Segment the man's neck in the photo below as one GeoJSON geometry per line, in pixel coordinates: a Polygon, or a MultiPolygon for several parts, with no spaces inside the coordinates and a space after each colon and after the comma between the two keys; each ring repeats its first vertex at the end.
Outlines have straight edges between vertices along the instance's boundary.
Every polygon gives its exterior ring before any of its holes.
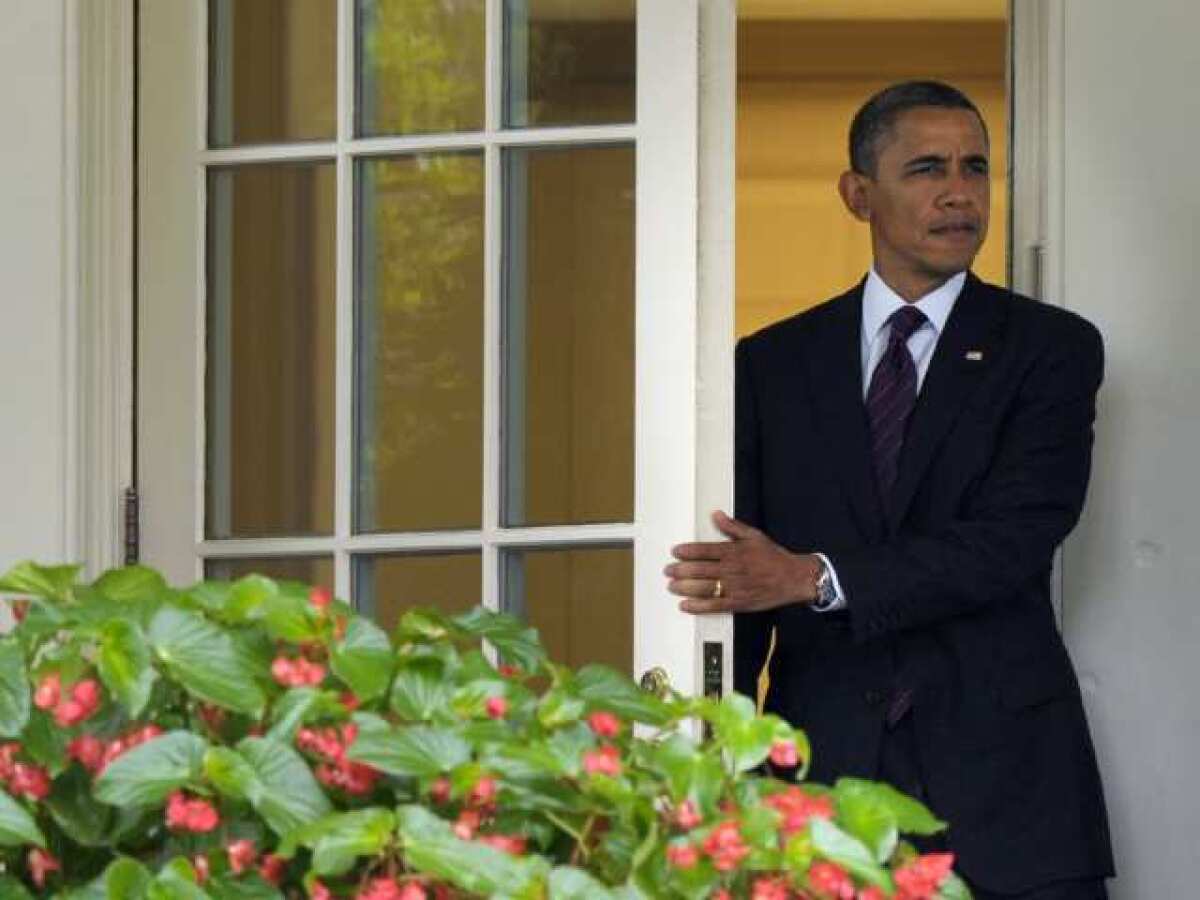
{"type": "Polygon", "coordinates": [[[896,273],[890,273],[875,264],[874,269],[877,276],[894,292],[907,303],[913,303],[944,285],[952,278],[959,273],[929,275],[925,276],[913,273],[905,273],[901,276],[896,273]]]}

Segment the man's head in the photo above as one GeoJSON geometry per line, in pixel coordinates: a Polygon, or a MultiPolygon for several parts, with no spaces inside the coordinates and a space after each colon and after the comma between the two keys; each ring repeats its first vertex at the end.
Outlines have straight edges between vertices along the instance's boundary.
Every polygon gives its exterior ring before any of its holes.
{"type": "Polygon", "coordinates": [[[850,169],[841,176],[838,189],[851,214],[870,224],[876,269],[893,288],[911,300],[971,265],[987,233],[990,199],[987,129],[978,110],[966,96],[950,86],[934,82],[908,82],[889,87],[872,97],[855,116],[850,129],[850,169]]]}

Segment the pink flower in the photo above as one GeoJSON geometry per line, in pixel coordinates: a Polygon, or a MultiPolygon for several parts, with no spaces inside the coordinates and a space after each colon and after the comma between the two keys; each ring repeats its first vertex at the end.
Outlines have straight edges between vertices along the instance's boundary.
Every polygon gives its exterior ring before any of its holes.
{"type": "Polygon", "coordinates": [[[521,856],[526,852],[527,842],[525,836],[515,835],[493,834],[477,836],[477,841],[514,856],[521,856]]]}
{"type": "Polygon", "coordinates": [[[817,892],[820,897],[832,900],[854,900],[856,891],[853,882],[847,872],[835,863],[819,861],[811,865],[808,872],[808,879],[811,886],[817,892]]]}
{"type": "Polygon", "coordinates": [[[22,796],[33,801],[39,801],[43,799],[49,794],[51,787],[51,780],[46,770],[39,766],[22,763],[15,763],[12,767],[12,773],[9,780],[9,790],[13,795],[22,796]]]}
{"type": "Polygon", "coordinates": [[[751,900],[788,900],[791,894],[785,879],[781,877],[761,877],[754,880],[752,885],[751,900]]]}
{"type": "Polygon", "coordinates": [[[476,809],[464,809],[460,813],[453,827],[454,834],[462,840],[469,840],[473,838],[482,820],[482,814],[476,809]]]}
{"type": "Polygon", "coordinates": [[[620,758],[620,750],[614,745],[604,745],[593,751],[588,751],[583,754],[583,768],[588,774],[597,775],[620,776],[622,769],[620,758]]]}
{"type": "Polygon", "coordinates": [[[36,707],[43,710],[49,710],[58,705],[61,694],[61,678],[59,673],[52,673],[41,680],[34,693],[33,702],[36,707]]]}
{"type": "Polygon", "coordinates": [[[675,823],[681,828],[685,830],[690,830],[699,825],[702,821],[702,817],[691,800],[685,800],[677,806],[674,815],[675,823]]]}
{"type": "Polygon", "coordinates": [[[240,874],[252,867],[257,858],[257,850],[254,842],[248,839],[240,839],[227,844],[226,851],[231,871],[235,874],[240,874]]]}
{"type": "Polygon", "coordinates": [[[727,820],[715,827],[705,840],[702,846],[705,853],[711,857],[715,868],[719,871],[726,872],[735,869],[750,852],[750,848],[743,841],[737,821],[727,820]]]}
{"type": "Polygon", "coordinates": [[[174,791],[168,798],[165,820],[168,828],[175,830],[205,833],[214,830],[220,823],[219,815],[215,807],[208,801],[201,798],[190,798],[181,791],[174,791]]]}
{"type": "Polygon", "coordinates": [[[210,876],[210,868],[209,861],[206,855],[198,854],[193,857],[192,861],[193,867],[197,877],[197,883],[201,885],[205,884],[208,880],[210,876]]]}
{"type": "Polygon", "coordinates": [[[449,801],[451,794],[451,785],[448,779],[443,776],[439,776],[432,784],[430,788],[430,798],[433,803],[437,805],[444,805],[449,801]]]}
{"type": "Polygon", "coordinates": [[[314,880],[309,888],[309,895],[312,900],[332,900],[333,896],[331,892],[323,883],[318,880],[314,880]]]}
{"type": "Polygon", "coordinates": [[[468,797],[468,802],[471,806],[480,807],[490,806],[495,800],[498,789],[495,779],[488,775],[479,779],[473,787],[468,797]]]}
{"type": "Polygon", "coordinates": [[[509,707],[507,699],[502,696],[493,696],[488,698],[485,704],[486,714],[493,719],[502,719],[507,715],[509,707]]]}
{"type": "Polygon", "coordinates": [[[698,863],[700,857],[699,852],[695,846],[689,843],[682,843],[678,844],[670,844],[666,849],[666,858],[669,865],[681,869],[690,869],[698,863]]]}
{"type": "Polygon", "coordinates": [[[609,738],[615,737],[621,732],[621,722],[619,718],[610,712],[598,711],[592,713],[588,718],[588,724],[592,731],[600,737],[609,738]]]}
{"type": "Polygon", "coordinates": [[[357,900],[401,900],[402,896],[401,887],[390,877],[379,877],[371,880],[364,889],[356,895],[357,900]]]}
{"type": "Polygon", "coordinates": [[[332,601],[332,594],[328,589],[321,587],[314,587],[310,590],[309,597],[309,602],[313,607],[322,612],[328,608],[332,601]]]}
{"type": "Polygon", "coordinates": [[[40,889],[44,887],[49,873],[62,870],[58,860],[47,851],[40,848],[34,848],[29,851],[27,862],[30,875],[36,887],[40,889]]]}
{"type": "Polygon", "coordinates": [[[782,792],[764,798],[763,803],[779,812],[782,817],[781,827],[782,836],[786,838],[803,829],[811,818],[833,819],[834,811],[832,800],[826,795],[811,796],[797,786],[792,786],[782,792]]]}
{"type": "Polygon", "coordinates": [[[894,876],[898,891],[896,896],[902,900],[926,900],[933,897],[952,869],[955,857],[953,853],[929,853],[918,857],[895,871],[894,876]]]}
{"type": "Polygon", "coordinates": [[[398,900],[426,900],[427,896],[427,892],[419,883],[410,881],[403,886],[398,896],[398,900]]]}
{"type": "Polygon", "coordinates": [[[68,744],[67,751],[69,757],[78,761],[88,772],[95,773],[100,769],[103,763],[105,748],[104,743],[94,735],[84,734],[75,738],[68,744]]]}
{"type": "Polygon", "coordinates": [[[269,883],[278,886],[287,867],[287,860],[275,854],[267,854],[263,857],[258,870],[261,877],[269,883]]]}
{"type": "Polygon", "coordinates": [[[799,763],[798,751],[794,741],[775,741],[772,746],[770,752],[770,762],[776,766],[783,768],[795,768],[799,763]]]}

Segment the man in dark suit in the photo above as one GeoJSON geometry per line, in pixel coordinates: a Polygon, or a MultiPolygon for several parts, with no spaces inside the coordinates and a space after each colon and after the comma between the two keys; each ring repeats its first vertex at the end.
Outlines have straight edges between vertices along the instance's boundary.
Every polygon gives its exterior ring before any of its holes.
{"type": "Polygon", "coordinates": [[[847,775],[878,777],[922,798],[952,824],[946,841],[977,896],[1072,900],[1102,899],[1113,868],[1102,791],[1076,678],[1052,615],[1050,580],[1053,553],[1079,518],[1089,475],[1096,393],[1102,379],[1103,351],[1099,332],[1080,317],[982,282],[968,271],[987,231],[989,208],[988,137],[981,115],[965,95],[939,82],[911,82],[887,88],[867,101],[850,126],[851,165],[838,187],[848,211],[870,227],[875,264],[867,277],[849,292],[742,340],[736,354],[736,515],[713,515],[727,542],[681,544],[666,572],[685,612],[735,612],[735,687],[751,697],[774,630],[768,708],[807,730],[814,746],[814,780],[847,775]]]}

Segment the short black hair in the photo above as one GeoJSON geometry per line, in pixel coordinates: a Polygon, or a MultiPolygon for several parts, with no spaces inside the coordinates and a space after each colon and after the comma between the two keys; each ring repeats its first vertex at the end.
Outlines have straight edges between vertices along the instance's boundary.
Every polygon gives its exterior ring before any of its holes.
{"type": "Polygon", "coordinates": [[[914,108],[931,107],[950,109],[964,109],[973,112],[979,120],[987,140],[987,127],[979,110],[965,94],[950,85],[938,81],[927,80],[896,83],[874,94],[858,111],[852,121],[849,134],[850,168],[857,173],[874,177],[876,173],[881,139],[892,131],[898,117],[903,113],[914,108]]]}

